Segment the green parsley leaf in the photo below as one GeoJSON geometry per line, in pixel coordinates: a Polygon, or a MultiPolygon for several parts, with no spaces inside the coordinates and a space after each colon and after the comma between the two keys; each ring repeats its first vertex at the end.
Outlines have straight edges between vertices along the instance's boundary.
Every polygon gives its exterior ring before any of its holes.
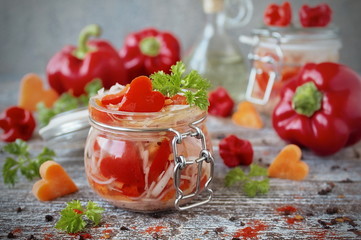
{"type": "Polygon", "coordinates": [[[78,108],[84,106],[88,104],[90,98],[96,94],[98,90],[102,88],[102,84],[101,80],[97,78],[87,84],[84,89],[86,93],[78,97],[74,97],[74,96],[68,93],[64,93],[59,97],[51,108],[47,108],[43,102],[39,103],[37,106],[38,119],[40,123],[40,125],[44,126],[48,124],[52,118],[58,114],[78,108]]]}
{"type": "Polygon", "coordinates": [[[228,187],[235,185],[236,183],[240,183],[243,191],[246,195],[250,197],[254,197],[257,195],[266,194],[269,190],[269,180],[267,176],[267,169],[257,165],[252,164],[248,173],[246,174],[241,168],[237,167],[230,170],[225,177],[225,186],[228,187]]]}
{"type": "Polygon", "coordinates": [[[201,110],[206,110],[209,105],[207,89],[211,86],[208,80],[204,79],[197,71],[193,70],[189,73],[185,74],[186,69],[184,63],[179,61],[171,67],[171,74],[166,74],[162,71],[153,74],[149,77],[152,79],[153,89],[159,91],[166,96],[171,97],[177,94],[184,94],[188,103],[188,104],[198,106],[201,110]]]}
{"type": "Polygon", "coordinates": [[[67,206],[60,212],[61,216],[58,222],[56,223],[55,228],[65,231],[68,233],[74,233],[82,231],[87,225],[87,221],[84,218],[86,217],[95,224],[92,224],[95,226],[99,224],[102,216],[100,215],[103,213],[104,209],[100,207],[95,203],[91,201],[89,201],[85,209],[79,200],[74,200],[67,203],[67,206]]]}
{"type": "Polygon", "coordinates": [[[22,140],[18,139],[14,142],[8,144],[3,147],[4,152],[14,156],[6,158],[2,170],[3,180],[5,184],[9,184],[14,185],[18,180],[18,171],[30,181],[36,177],[40,177],[39,170],[41,164],[48,160],[52,160],[55,155],[55,152],[45,147],[41,153],[37,157],[32,157],[28,151],[28,144],[22,140]]]}

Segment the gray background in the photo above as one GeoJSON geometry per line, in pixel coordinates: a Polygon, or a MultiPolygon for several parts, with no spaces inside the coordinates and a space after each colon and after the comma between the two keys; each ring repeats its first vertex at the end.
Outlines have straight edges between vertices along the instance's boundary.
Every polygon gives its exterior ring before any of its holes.
{"type": "MultiPolygon", "coordinates": [[[[49,59],[66,44],[76,44],[78,33],[83,26],[92,23],[100,24],[103,29],[102,37],[111,41],[116,48],[120,49],[124,38],[128,33],[151,26],[173,32],[181,41],[183,54],[191,47],[199,35],[205,23],[205,17],[202,11],[201,0],[84,0],[0,0],[0,81],[6,81],[6,79],[13,79],[17,80],[26,73],[33,72],[44,75],[46,64],[49,59]]],[[[328,2],[334,11],[333,23],[339,27],[343,45],[341,53],[341,62],[361,73],[360,47],[361,31],[361,0],[332,0],[322,1],[314,0],[310,1],[292,0],[292,4],[294,12],[294,21],[297,21],[299,7],[305,3],[315,5],[321,2],[328,2]]],[[[263,12],[266,6],[272,2],[280,3],[284,1],[254,0],[255,10],[251,22],[246,26],[240,29],[233,29],[231,34],[236,41],[238,35],[250,33],[252,28],[261,26],[263,12]]],[[[248,47],[239,45],[244,54],[248,54],[248,47]]]]}

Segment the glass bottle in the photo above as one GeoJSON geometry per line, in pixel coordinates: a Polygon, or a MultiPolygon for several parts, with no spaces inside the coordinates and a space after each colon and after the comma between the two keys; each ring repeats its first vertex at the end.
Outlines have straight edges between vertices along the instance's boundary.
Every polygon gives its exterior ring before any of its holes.
{"type": "MultiPolygon", "coordinates": [[[[243,100],[247,85],[247,76],[248,76],[246,64],[240,50],[233,40],[228,34],[226,28],[234,28],[243,26],[249,21],[252,13],[252,2],[248,0],[243,0],[233,1],[239,10],[235,17],[230,17],[227,13],[227,5],[231,4],[231,1],[219,0],[203,0],[203,10],[207,17],[207,21],[200,39],[196,45],[191,49],[189,54],[184,59],[188,70],[197,70],[200,74],[211,82],[213,87],[222,86],[227,89],[232,97],[237,101],[243,100]]],[[[234,5],[228,7],[232,7],[234,10],[234,5]]]]}

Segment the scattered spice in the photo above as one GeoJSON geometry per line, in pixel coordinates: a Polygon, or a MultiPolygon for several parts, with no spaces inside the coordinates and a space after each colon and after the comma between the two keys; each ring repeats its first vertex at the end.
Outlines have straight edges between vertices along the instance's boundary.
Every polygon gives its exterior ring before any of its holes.
{"type": "Polygon", "coordinates": [[[320,223],[324,229],[328,229],[331,227],[328,225],[332,225],[331,224],[326,222],[326,221],[320,219],[319,218],[318,223],[320,223]]]}
{"type": "Polygon", "coordinates": [[[125,231],[129,231],[130,229],[124,226],[123,225],[120,229],[120,230],[125,231]]]}
{"type": "Polygon", "coordinates": [[[48,223],[49,222],[53,221],[53,216],[49,215],[45,215],[45,219],[48,223]]]}
{"type": "Polygon", "coordinates": [[[165,229],[167,228],[164,226],[155,226],[153,227],[148,227],[144,232],[149,234],[156,233],[160,233],[165,229]]]}
{"type": "Polygon", "coordinates": [[[233,237],[232,240],[239,240],[241,239],[237,237],[233,237]]]}
{"type": "Polygon", "coordinates": [[[229,218],[230,219],[228,220],[233,222],[237,220],[239,218],[237,218],[233,216],[229,218]]]}
{"type": "Polygon", "coordinates": [[[258,239],[258,235],[260,231],[263,231],[267,229],[267,225],[266,225],[262,222],[258,220],[257,220],[251,223],[248,223],[252,225],[253,226],[246,227],[242,229],[239,229],[233,236],[233,238],[238,238],[242,237],[245,239],[258,239]]]}
{"type": "Polygon", "coordinates": [[[12,233],[14,232],[10,232],[9,234],[8,232],[7,238],[12,239],[16,238],[16,236],[12,233]]]}
{"type": "Polygon", "coordinates": [[[16,210],[17,213],[23,212],[21,211],[24,210],[20,207],[19,206],[16,210]]]}
{"type": "Polygon", "coordinates": [[[346,178],[346,179],[339,182],[344,183],[352,183],[355,181],[350,180],[352,179],[346,178]]]}
{"type": "Polygon", "coordinates": [[[332,171],[340,168],[340,166],[336,165],[332,165],[334,166],[330,166],[332,167],[330,168],[332,171]]]}
{"type": "Polygon", "coordinates": [[[222,227],[217,227],[214,231],[218,236],[218,233],[224,232],[224,228],[222,227]]]}
{"type": "Polygon", "coordinates": [[[35,235],[31,235],[26,239],[29,240],[36,240],[38,239],[33,236],[35,235]]]}
{"type": "Polygon", "coordinates": [[[354,235],[361,236],[361,231],[356,229],[350,229],[346,231],[354,232],[352,233],[356,234],[354,235]]]}
{"type": "Polygon", "coordinates": [[[330,214],[329,215],[335,214],[339,212],[339,209],[336,207],[330,207],[326,209],[326,214],[330,214]]]}
{"type": "Polygon", "coordinates": [[[332,191],[332,190],[335,186],[336,185],[332,182],[328,182],[327,185],[329,185],[325,188],[321,189],[318,193],[320,195],[326,195],[332,191]]]}
{"type": "Polygon", "coordinates": [[[297,210],[298,209],[293,206],[289,205],[281,207],[280,207],[275,210],[281,214],[281,215],[285,215],[286,216],[291,215],[291,214],[296,212],[297,210]]]}

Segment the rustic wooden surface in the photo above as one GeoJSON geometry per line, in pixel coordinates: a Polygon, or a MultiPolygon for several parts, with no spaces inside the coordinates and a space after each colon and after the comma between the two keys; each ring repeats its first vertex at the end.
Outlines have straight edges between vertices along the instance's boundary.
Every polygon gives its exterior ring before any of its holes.
{"type": "MultiPolygon", "coordinates": [[[[334,239],[361,239],[361,144],[347,148],[332,156],[324,158],[317,157],[307,150],[303,150],[303,160],[310,165],[310,174],[305,181],[291,181],[271,178],[269,194],[252,198],[246,197],[238,187],[224,188],[224,176],[228,170],[223,164],[218,154],[218,143],[221,138],[231,133],[235,134],[252,142],[255,152],[254,162],[267,166],[285,145],[270,127],[269,118],[264,117],[267,127],[261,130],[251,130],[233,125],[229,119],[219,119],[210,117],[207,124],[212,135],[216,160],[215,179],[212,185],[214,197],[210,204],[182,212],[174,211],[151,214],[129,212],[115,207],[99,198],[89,187],[85,177],[82,152],[77,149],[67,149],[66,153],[56,148],[58,156],[55,160],[61,163],[79,187],[79,192],[48,202],[38,202],[31,193],[32,182],[23,179],[11,189],[1,183],[0,188],[0,239],[7,239],[9,233],[13,233],[16,239],[144,239],[334,239]],[[60,210],[65,207],[65,202],[75,199],[83,201],[93,200],[105,209],[100,227],[88,228],[83,234],[70,235],[56,230],[54,226],[59,217],[60,210]],[[286,206],[296,207],[297,212],[287,215],[275,209],[286,206]],[[53,221],[46,221],[45,215],[53,215],[53,221]],[[301,215],[304,220],[293,220],[301,215]],[[319,194],[326,190],[328,194],[319,194]]],[[[2,110],[13,101],[4,87],[15,88],[13,83],[1,84],[0,104],[2,110]]],[[[29,143],[34,154],[40,151],[45,144],[39,136],[34,136],[29,143]]],[[[1,151],[0,155],[1,167],[6,155],[1,151]]]]}

